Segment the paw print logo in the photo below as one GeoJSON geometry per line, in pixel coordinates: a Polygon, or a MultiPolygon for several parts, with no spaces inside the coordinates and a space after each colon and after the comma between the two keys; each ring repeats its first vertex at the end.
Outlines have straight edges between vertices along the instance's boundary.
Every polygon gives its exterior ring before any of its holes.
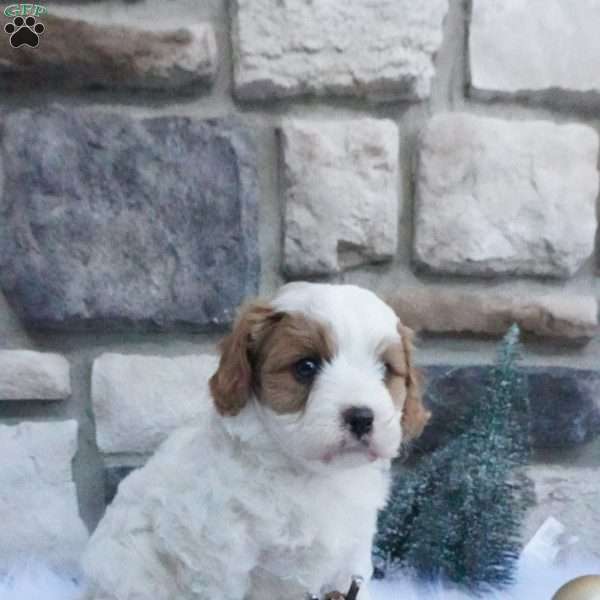
{"type": "Polygon", "coordinates": [[[25,19],[17,15],[12,22],[7,23],[4,28],[6,33],[10,35],[10,43],[13,48],[17,48],[24,45],[35,48],[39,45],[39,36],[44,32],[45,28],[41,22],[37,22],[34,16],[29,16],[25,19]]]}

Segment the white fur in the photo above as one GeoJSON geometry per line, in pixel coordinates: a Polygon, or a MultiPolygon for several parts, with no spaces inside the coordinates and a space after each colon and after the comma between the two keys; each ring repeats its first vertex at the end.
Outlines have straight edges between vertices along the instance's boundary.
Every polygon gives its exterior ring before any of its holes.
{"type": "MultiPolygon", "coordinates": [[[[393,401],[383,382],[384,367],[377,358],[385,342],[400,341],[395,313],[372,293],[353,286],[297,283],[285,286],[272,303],[277,310],[299,312],[330,326],[339,352],[319,373],[302,414],[278,415],[253,398],[237,417],[220,417],[210,405],[204,422],[175,432],[144,467],[122,482],[117,496],[92,537],[83,562],[91,586],[89,597],[95,600],[265,600],[301,599],[306,591],[347,590],[352,573],[371,577],[371,541],[375,530],[377,510],[386,502],[389,465],[401,442],[401,407],[393,401]],[[359,443],[342,424],[341,413],[350,406],[369,406],[376,416],[368,443],[359,443]]],[[[366,588],[361,594],[361,600],[370,599],[366,588]]]]}

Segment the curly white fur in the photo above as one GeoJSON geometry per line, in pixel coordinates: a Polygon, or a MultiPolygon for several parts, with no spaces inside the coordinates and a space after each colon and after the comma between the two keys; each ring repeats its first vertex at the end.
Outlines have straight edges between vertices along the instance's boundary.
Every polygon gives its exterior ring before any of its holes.
{"type": "MultiPolygon", "coordinates": [[[[353,574],[371,577],[371,544],[378,512],[387,498],[389,462],[400,446],[402,406],[393,400],[384,383],[384,367],[377,359],[383,343],[400,342],[397,317],[392,310],[372,293],[353,286],[290,284],[271,303],[276,311],[299,312],[328,326],[337,341],[336,357],[323,366],[302,412],[281,415],[253,398],[237,416],[224,417],[209,408],[204,422],[175,432],[144,467],[127,478],[92,537],[83,562],[90,584],[89,599],[98,600],[253,600],[302,598],[306,591],[346,590],[353,574]],[[340,415],[346,406],[368,406],[374,411],[374,425],[368,444],[351,440],[340,415]]],[[[366,588],[361,600],[369,598],[366,588]]]]}

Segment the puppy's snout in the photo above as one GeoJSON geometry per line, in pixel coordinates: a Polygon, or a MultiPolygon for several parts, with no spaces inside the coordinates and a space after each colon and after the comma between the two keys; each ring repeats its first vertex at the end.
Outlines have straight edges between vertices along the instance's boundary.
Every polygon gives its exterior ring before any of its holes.
{"type": "Polygon", "coordinates": [[[344,422],[348,427],[353,435],[358,439],[360,439],[371,431],[373,427],[374,416],[373,409],[366,407],[351,407],[344,412],[343,415],[344,422]]]}

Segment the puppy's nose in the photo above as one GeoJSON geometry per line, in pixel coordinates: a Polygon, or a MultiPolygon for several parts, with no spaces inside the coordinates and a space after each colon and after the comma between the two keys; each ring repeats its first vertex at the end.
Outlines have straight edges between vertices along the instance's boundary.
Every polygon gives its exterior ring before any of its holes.
{"type": "Polygon", "coordinates": [[[370,432],[373,426],[374,416],[373,409],[366,407],[353,407],[346,410],[343,414],[344,423],[347,425],[354,436],[359,439],[370,432]]]}

